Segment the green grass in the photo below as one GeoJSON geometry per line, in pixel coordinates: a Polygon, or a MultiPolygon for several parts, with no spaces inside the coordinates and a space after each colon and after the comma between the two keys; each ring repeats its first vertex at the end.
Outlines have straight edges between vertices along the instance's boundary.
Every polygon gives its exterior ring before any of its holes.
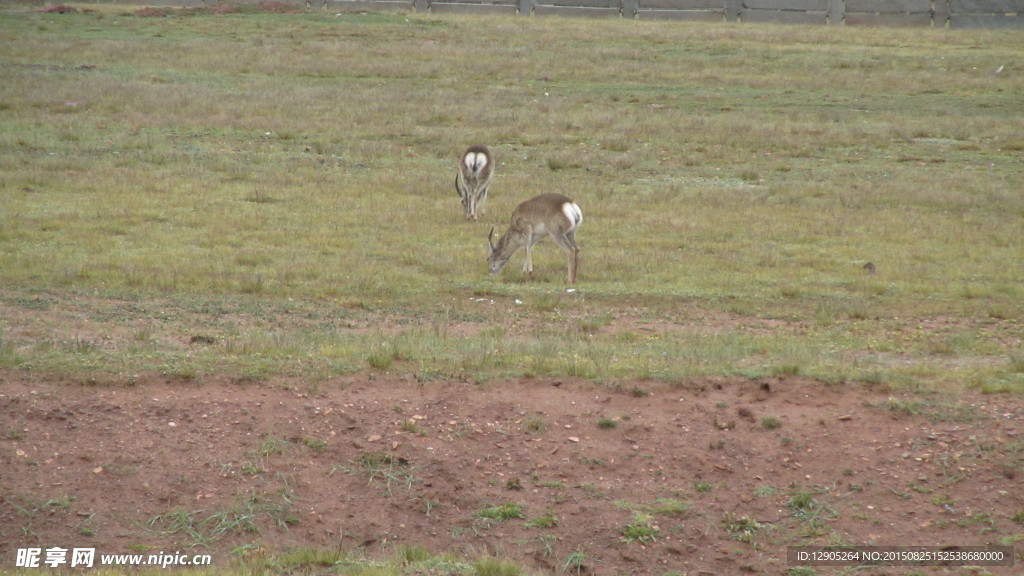
{"type": "Polygon", "coordinates": [[[586,555],[582,552],[577,551],[572,553],[567,557],[566,561],[562,567],[562,573],[573,574],[571,573],[582,574],[587,560],[586,555]]]}
{"type": "Polygon", "coordinates": [[[758,533],[765,529],[765,526],[759,523],[755,520],[747,516],[737,517],[728,514],[722,521],[723,528],[737,540],[743,542],[751,542],[758,533]]]}
{"type": "Polygon", "coordinates": [[[474,563],[473,567],[475,576],[519,576],[523,574],[522,567],[514,563],[491,557],[478,560],[474,563]]]}
{"type": "MultiPolygon", "coordinates": [[[[1023,117],[1022,35],[1018,31],[921,30],[666,22],[409,15],[300,14],[141,18],[121,6],[95,6],[95,12],[57,15],[7,10],[0,19],[0,358],[0,367],[131,386],[146,372],[191,382],[222,373],[242,383],[288,375],[315,387],[340,375],[364,372],[416,374],[416,380],[570,376],[646,395],[644,379],[680,383],[702,376],[803,376],[827,383],[858,380],[921,393],[879,408],[942,422],[975,416],[947,409],[945,394],[965,388],[1019,396],[1024,392],[1024,288],[1023,117]],[[503,227],[516,203],[550,189],[571,194],[584,211],[580,281],[570,293],[564,283],[564,256],[549,243],[537,246],[534,281],[522,282],[517,255],[502,277],[486,276],[486,233],[503,227]],[[482,224],[465,223],[452,183],[457,152],[474,142],[488,143],[500,162],[482,224]]],[[[383,452],[337,467],[390,488],[414,483],[413,468],[383,452]]],[[[153,526],[202,543],[214,531],[214,511],[168,511],[153,526]]],[[[831,511],[815,496],[790,508],[810,525],[826,521],[831,511]]],[[[255,476],[285,445],[270,440],[247,463],[255,476]]],[[[726,520],[726,529],[747,539],[762,527],[745,518],[726,520]]],[[[256,513],[261,522],[287,517],[282,503],[256,513]]],[[[544,418],[527,414],[524,430],[543,431],[544,418]]],[[[583,555],[565,561],[565,573],[581,571],[583,555]]],[[[240,501],[234,527],[244,531],[245,503],[240,501]]],[[[304,438],[307,448],[320,452],[325,441],[304,438]]],[[[507,571],[500,562],[481,570],[507,571]]]]}
{"type": "Polygon", "coordinates": [[[408,491],[416,481],[413,467],[405,458],[397,457],[386,451],[365,451],[356,460],[347,464],[333,467],[331,473],[341,470],[351,475],[361,475],[366,477],[369,485],[375,482],[383,482],[387,495],[392,495],[392,486],[404,487],[408,491]]]}
{"type": "Polygon", "coordinates": [[[621,541],[625,544],[636,542],[644,544],[655,542],[659,536],[661,532],[652,515],[642,512],[634,512],[630,520],[622,530],[622,536],[621,541]]]}
{"type": "Polygon", "coordinates": [[[147,528],[162,535],[181,539],[183,545],[195,547],[208,547],[227,536],[239,534],[259,535],[262,529],[272,526],[285,529],[298,522],[298,517],[293,511],[293,495],[290,489],[284,488],[271,495],[253,494],[239,496],[237,503],[230,508],[214,510],[190,510],[180,507],[154,517],[147,523],[147,528]]]}
{"type": "Polygon", "coordinates": [[[482,518],[504,521],[514,519],[524,518],[523,504],[508,502],[503,504],[482,509],[475,513],[475,516],[482,518]]]}
{"type": "Polygon", "coordinates": [[[537,528],[541,529],[548,528],[553,528],[557,526],[559,521],[558,518],[549,512],[543,515],[532,518],[526,521],[524,525],[530,528],[537,528]]]}
{"type": "Polygon", "coordinates": [[[666,515],[673,516],[681,514],[690,510],[691,506],[687,501],[677,498],[658,498],[652,502],[645,504],[636,504],[628,502],[614,502],[617,507],[634,510],[635,514],[640,514],[647,515],[652,517],[656,515],[666,515]]]}

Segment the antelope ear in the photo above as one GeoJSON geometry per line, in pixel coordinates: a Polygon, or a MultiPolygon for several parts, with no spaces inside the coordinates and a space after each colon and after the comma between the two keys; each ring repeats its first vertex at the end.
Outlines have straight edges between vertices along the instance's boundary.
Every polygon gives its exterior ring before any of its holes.
{"type": "Polygon", "coordinates": [[[494,227],[492,227],[489,234],[488,239],[489,250],[492,252],[494,251],[494,246],[492,241],[493,235],[494,227]]]}

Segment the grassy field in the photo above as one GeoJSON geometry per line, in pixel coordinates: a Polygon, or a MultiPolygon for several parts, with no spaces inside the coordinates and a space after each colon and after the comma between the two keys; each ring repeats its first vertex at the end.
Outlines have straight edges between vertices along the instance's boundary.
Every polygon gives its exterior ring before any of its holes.
{"type": "Polygon", "coordinates": [[[691,377],[798,374],[826,381],[865,380],[904,390],[1024,394],[1024,36],[1017,31],[918,30],[494,17],[322,13],[138,16],[125,6],[89,6],[87,13],[47,14],[5,8],[0,28],[0,368],[126,382],[151,371],[190,379],[213,373],[245,378],[300,377],[315,388],[341,375],[384,370],[430,378],[576,377],[609,384],[649,379],[680,383],[691,377]],[[577,286],[565,285],[565,258],[549,240],[535,250],[533,282],[522,281],[519,252],[501,276],[488,277],[486,237],[493,225],[500,234],[517,202],[550,190],[573,196],[586,216],[577,237],[584,254],[577,286]],[[499,161],[482,222],[466,223],[453,185],[458,153],[475,142],[489,145],[499,161]]]}
{"type": "Polygon", "coordinates": [[[1,364],[39,370],[163,370],[187,375],[226,370],[263,375],[297,371],[327,377],[397,360],[422,373],[487,376],[556,373],[604,379],[795,371],[825,379],[866,378],[896,383],[954,383],[1020,391],[1024,385],[1021,318],[1024,314],[1024,168],[1024,79],[1019,66],[1024,40],[1017,32],[753,26],[547,19],[325,14],[138,17],[122,6],[75,14],[8,13],[0,24],[0,188],[0,277],[4,302],[15,309],[40,310],[69,295],[83,315],[131,327],[131,346],[102,346],[56,330],[29,338],[3,325],[1,364]],[[573,293],[564,287],[564,257],[551,243],[538,249],[535,282],[521,281],[518,254],[502,277],[486,276],[486,234],[493,225],[501,232],[515,204],[545,190],[568,193],[583,207],[581,283],[573,293]],[[463,222],[452,182],[458,152],[476,141],[491,145],[500,161],[487,212],[478,225],[463,222]],[[228,344],[197,355],[165,341],[199,330],[228,344]],[[449,327],[473,325],[471,337],[449,327]],[[651,334],[630,326],[653,323],[651,334]]]}

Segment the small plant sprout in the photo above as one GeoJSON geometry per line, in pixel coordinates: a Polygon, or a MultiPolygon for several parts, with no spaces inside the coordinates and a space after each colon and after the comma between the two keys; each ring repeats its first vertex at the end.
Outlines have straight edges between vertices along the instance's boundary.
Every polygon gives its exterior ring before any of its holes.
{"type": "Polygon", "coordinates": [[[550,512],[543,515],[527,520],[525,526],[529,528],[552,528],[558,525],[558,519],[550,512]]]}
{"type": "Polygon", "coordinates": [[[522,419],[521,424],[524,431],[533,434],[538,434],[543,433],[547,426],[547,421],[541,416],[536,414],[532,414],[522,419]]]}
{"type": "Polygon", "coordinates": [[[652,503],[644,507],[648,511],[652,514],[659,515],[677,515],[689,511],[691,507],[689,503],[684,500],[676,498],[659,498],[652,503]]]}
{"type": "Polygon", "coordinates": [[[319,438],[307,437],[303,437],[302,440],[303,444],[312,450],[317,453],[321,453],[326,449],[327,445],[327,441],[319,438]]]}
{"type": "Polygon", "coordinates": [[[422,436],[427,436],[427,430],[418,424],[417,420],[413,419],[407,419],[402,421],[400,427],[401,431],[422,436]]]}
{"type": "Polygon", "coordinates": [[[567,559],[562,568],[562,573],[581,575],[585,569],[586,556],[584,552],[577,551],[570,554],[567,559]]]}
{"type": "Polygon", "coordinates": [[[268,437],[261,444],[259,450],[259,456],[266,459],[272,455],[284,453],[285,449],[291,445],[289,441],[284,439],[268,437]]]}
{"type": "Polygon", "coordinates": [[[750,542],[757,533],[762,529],[762,525],[755,520],[747,516],[735,517],[731,515],[727,515],[723,520],[723,528],[732,535],[736,539],[743,542],[750,542]]]}
{"type": "Polygon", "coordinates": [[[790,500],[786,503],[792,512],[793,517],[807,522],[810,527],[814,529],[818,529],[826,519],[835,517],[835,511],[814,496],[812,492],[802,489],[797,489],[791,493],[790,500]]]}
{"type": "Polygon", "coordinates": [[[369,451],[361,454],[356,461],[342,466],[336,466],[331,469],[330,474],[340,469],[352,475],[361,474],[366,475],[370,484],[376,481],[383,481],[388,494],[392,494],[392,485],[404,485],[407,490],[412,488],[415,480],[409,461],[385,451],[369,451]]]}
{"type": "Polygon", "coordinates": [[[633,515],[629,523],[627,523],[622,532],[623,536],[621,540],[626,543],[638,542],[642,544],[656,541],[660,533],[660,529],[655,522],[653,514],[637,511],[633,515]]]}

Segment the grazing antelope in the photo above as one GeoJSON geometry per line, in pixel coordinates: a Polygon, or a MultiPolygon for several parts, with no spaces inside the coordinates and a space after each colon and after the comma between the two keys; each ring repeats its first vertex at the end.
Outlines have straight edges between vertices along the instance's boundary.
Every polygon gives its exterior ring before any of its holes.
{"type": "Polygon", "coordinates": [[[575,283],[579,261],[580,250],[573,235],[583,219],[582,211],[572,199],[558,193],[546,193],[523,202],[517,206],[512,215],[509,229],[494,245],[493,241],[493,227],[488,238],[489,250],[488,266],[490,274],[494,275],[500,273],[514,252],[520,247],[524,247],[526,252],[523,272],[528,280],[533,270],[531,252],[533,245],[547,236],[551,237],[555,243],[568,253],[568,283],[575,283]]]}
{"type": "Polygon", "coordinates": [[[465,210],[467,219],[477,221],[477,209],[482,206],[487,196],[488,189],[494,174],[493,156],[487,146],[471,146],[462,154],[455,184],[465,210]]]}

